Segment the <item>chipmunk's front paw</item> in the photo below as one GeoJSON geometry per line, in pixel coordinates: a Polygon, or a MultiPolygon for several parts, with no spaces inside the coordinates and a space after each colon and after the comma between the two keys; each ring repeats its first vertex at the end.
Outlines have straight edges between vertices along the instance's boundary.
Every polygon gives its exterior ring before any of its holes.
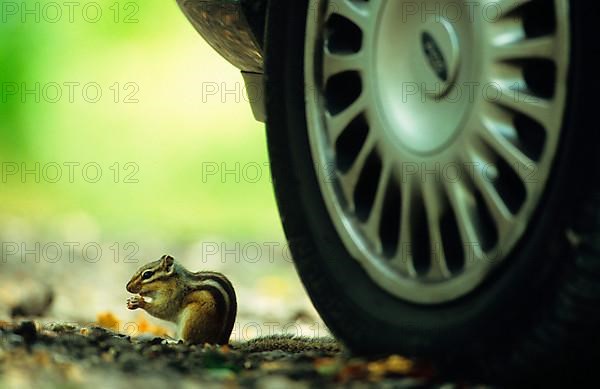
{"type": "Polygon", "coordinates": [[[143,308],[145,301],[142,296],[133,296],[135,297],[130,297],[127,301],[127,308],[131,310],[140,309],[138,308],[143,308]]]}

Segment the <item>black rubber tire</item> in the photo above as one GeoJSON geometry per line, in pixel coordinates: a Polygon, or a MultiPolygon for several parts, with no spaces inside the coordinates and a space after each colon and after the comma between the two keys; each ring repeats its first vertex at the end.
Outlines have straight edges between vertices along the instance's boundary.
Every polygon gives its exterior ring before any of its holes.
{"type": "Polygon", "coordinates": [[[396,353],[433,360],[445,373],[467,378],[509,384],[559,384],[585,380],[600,355],[600,155],[600,132],[592,117],[597,114],[595,94],[600,89],[598,73],[599,44],[592,33],[598,14],[593,8],[595,2],[573,1],[571,5],[572,45],[568,106],[558,157],[544,198],[526,234],[513,254],[489,281],[467,296],[451,303],[430,307],[415,305],[396,298],[379,288],[345,249],[333,226],[321,195],[310,151],[306,125],[303,71],[305,26],[308,0],[271,0],[269,6],[266,39],[266,79],[267,133],[275,190],[283,225],[292,250],[296,267],[315,306],[332,332],[356,353],[369,355],[387,353],[396,353]],[[582,241],[576,245],[567,239],[567,230],[575,231],[582,241]]]}

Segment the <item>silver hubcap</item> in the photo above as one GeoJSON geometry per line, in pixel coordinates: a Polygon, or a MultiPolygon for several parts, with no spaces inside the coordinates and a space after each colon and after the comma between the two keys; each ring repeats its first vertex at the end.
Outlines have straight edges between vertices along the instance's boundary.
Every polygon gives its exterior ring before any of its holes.
{"type": "Polygon", "coordinates": [[[558,147],[566,101],[566,90],[569,56],[568,0],[542,2],[521,0],[467,1],[323,0],[309,6],[305,52],[306,110],[312,153],[316,162],[320,186],[331,218],[348,251],[357,259],[374,281],[394,295],[416,303],[431,304],[453,300],[473,290],[510,254],[524,233],[542,197],[558,147]]]}

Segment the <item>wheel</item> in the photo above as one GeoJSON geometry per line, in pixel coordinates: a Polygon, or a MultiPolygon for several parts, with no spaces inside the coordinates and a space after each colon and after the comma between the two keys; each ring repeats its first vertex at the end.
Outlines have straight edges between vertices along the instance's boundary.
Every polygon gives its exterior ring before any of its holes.
{"type": "Polygon", "coordinates": [[[593,122],[598,63],[594,56],[600,46],[591,33],[597,13],[587,4],[567,0],[474,2],[381,0],[273,1],[269,5],[266,38],[267,135],[277,202],[296,266],[311,299],[333,333],[359,354],[396,353],[433,360],[443,370],[476,379],[515,383],[542,379],[556,383],[582,377],[598,354],[600,314],[600,233],[599,134],[593,122]]]}

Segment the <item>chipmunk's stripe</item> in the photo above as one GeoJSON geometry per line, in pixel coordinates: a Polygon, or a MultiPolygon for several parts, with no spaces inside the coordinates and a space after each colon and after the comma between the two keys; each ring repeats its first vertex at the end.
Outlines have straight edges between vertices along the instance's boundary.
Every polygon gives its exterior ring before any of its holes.
{"type": "MultiPolygon", "coordinates": [[[[229,302],[228,298],[223,289],[218,283],[212,280],[204,280],[198,289],[203,290],[209,292],[215,301],[217,312],[218,318],[227,318],[229,310],[229,302]]],[[[218,336],[219,340],[218,344],[222,344],[221,339],[225,327],[226,321],[225,319],[220,325],[219,334],[218,336]]]]}
{"type": "Polygon", "coordinates": [[[215,272],[200,272],[199,275],[201,276],[203,286],[212,293],[219,306],[220,303],[224,310],[225,321],[221,332],[220,341],[221,344],[227,344],[234,325],[237,311],[237,304],[235,292],[233,287],[229,280],[222,274],[215,272]]]}

